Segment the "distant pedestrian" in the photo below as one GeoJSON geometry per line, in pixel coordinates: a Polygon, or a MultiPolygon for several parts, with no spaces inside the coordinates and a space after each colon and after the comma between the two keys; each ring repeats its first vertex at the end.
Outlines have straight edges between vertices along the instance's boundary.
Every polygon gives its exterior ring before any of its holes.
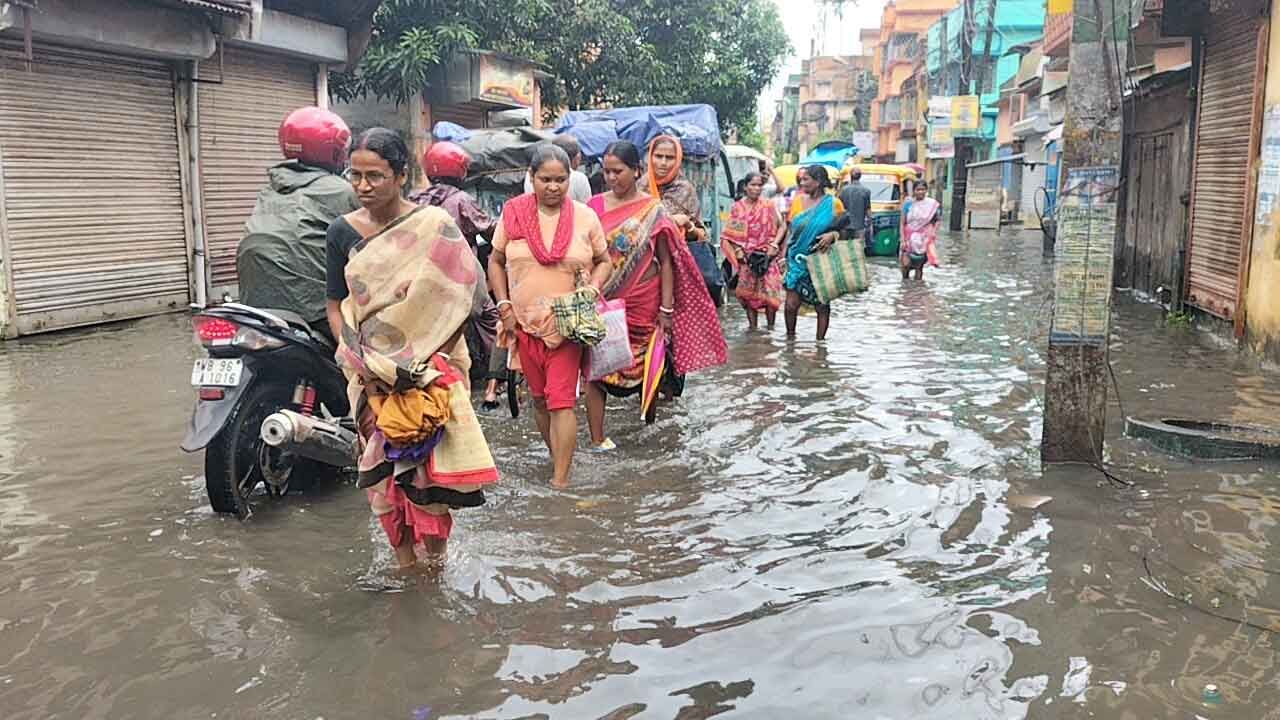
{"type": "Polygon", "coordinates": [[[871,208],[871,191],[861,183],[862,171],[855,166],[850,171],[850,182],[841,191],[839,195],[846,212],[847,236],[853,239],[864,239],[866,225],[870,218],[871,208]]]}
{"type": "Polygon", "coordinates": [[[789,232],[786,249],[787,267],[784,279],[784,286],[787,292],[785,314],[787,336],[794,339],[799,309],[802,304],[813,305],[817,314],[817,340],[824,340],[830,323],[830,305],[819,302],[808,268],[806,259],[809,254],[826,252],[839,237],[844,208],[840,200],[829,193],[831,183],[827,168],[821,165],[803,167],[796,176],[800,191],[793,200],[788,216],[789,232]]]}
{"type": "Polygon", "coordinates": [[[722,233],[732,263],[739,277],[735,294],[747,313],[749,329],[757,330],[759,313],[765,313],[768,330],[774,330],[776,314],[782,303],[782,272],[780,258],[781,243],[786,229],[772,202],[763,198],[764,178],[760,173],[748,173],[745,179],[745,197],[735,203],[722,233]]]}
{"type": "Polygon", "coordinates": [[[899,260],[903,279],[908,279],[913,271],[917,280],[923,279],[923,270],[926,263],[937,266],[936,247],[936,239],[941,216],[941,203],[927,195],[928,184],[921,180],[914,185],[913,197],[903,205],[899,260]]]}

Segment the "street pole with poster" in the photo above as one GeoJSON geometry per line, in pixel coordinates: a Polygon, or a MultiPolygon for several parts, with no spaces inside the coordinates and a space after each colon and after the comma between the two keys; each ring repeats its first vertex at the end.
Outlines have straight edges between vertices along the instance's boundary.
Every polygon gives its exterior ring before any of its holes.
{"type": "Polygon", "coordinates": [[[1116,218],[1123,142],[1123,93],[1131,12],[1130,0],[1113,3],[1098,3],[1093,0],[1049,0],[1049,13],[1074,12],[1062,153],[1064,177],[1059,203],[1055,263],[1054,303],[1047,359],[1046,394],[1041,449],[1042,463],[1081,462],[1098,465],[1102,462],[1109,367],[1108,348],[1113,253],[1118,225],[1116,218]]]}

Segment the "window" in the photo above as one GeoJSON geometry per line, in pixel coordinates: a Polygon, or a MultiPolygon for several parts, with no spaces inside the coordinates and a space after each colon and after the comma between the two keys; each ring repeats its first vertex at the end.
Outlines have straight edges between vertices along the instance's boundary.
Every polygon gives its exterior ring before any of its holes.
{"type": "Polygon", "coordinates": [[[892,176],[873,174],[862,174],[861,183],[870,190],[872,202],[889,202],[898,200],[900,196],[900,191],[898,179],[892,176]]]}

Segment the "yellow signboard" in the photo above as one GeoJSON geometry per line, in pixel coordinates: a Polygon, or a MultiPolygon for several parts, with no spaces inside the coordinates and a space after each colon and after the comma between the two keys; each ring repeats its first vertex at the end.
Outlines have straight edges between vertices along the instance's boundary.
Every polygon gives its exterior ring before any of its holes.
{"type": "Polygon", "coordinates": [[[1047,14],[1063,14],[1073,12],[1073,0],[1047,0],[1047,14]]]}
{"type": "Polygon", "coordinates": [[[978,96],[954,96],[951,103],[951,119],[950,126],[953,135],[958,136],[976,134],[980,128],[981,117],[979,100],[978,96]]]}
{"type": "Polygon", "coordinates": [[[534,80],[532,68],[493,56],[483,54],[480,58],[479,71],[479,90],[477,97],[482,100],[518,107],[532,107],[534,100],[534,80]]]}

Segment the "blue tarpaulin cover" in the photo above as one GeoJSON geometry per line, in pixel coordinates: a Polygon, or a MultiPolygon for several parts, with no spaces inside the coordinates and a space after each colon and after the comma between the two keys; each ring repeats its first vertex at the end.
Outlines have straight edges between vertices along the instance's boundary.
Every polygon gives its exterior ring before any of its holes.
{"type": "Polygon", "coordinates": [[[721,144],[717,113],[711,105],[691,105],[654,106],[568,112],[558,123],[556,133],[571,133],[578,141],[586,159],[600,158],[609,144],[620,139],[631,141],[644,150],[655,136],[666,133],[680,138],[685,154],[706,157],[718,155],[721,150],[721,144]]]}
{"type": "Polygon", "coordinates": [[[446,121],[439,121],[434,127],[432,133],[437,140],[458,143],[462,143],[470,139],[473,132],[454,123],[446,121]]]}
{"type": "Polygon", "coordinates": [[[820,164],[829,166],[838,170],[843,168],[845,161],[857,152],[857,147],[851,143],[840,141],[830,141],[821,143],[815,147],[808,154],[799,164],[804,165],[820,164]]]}

